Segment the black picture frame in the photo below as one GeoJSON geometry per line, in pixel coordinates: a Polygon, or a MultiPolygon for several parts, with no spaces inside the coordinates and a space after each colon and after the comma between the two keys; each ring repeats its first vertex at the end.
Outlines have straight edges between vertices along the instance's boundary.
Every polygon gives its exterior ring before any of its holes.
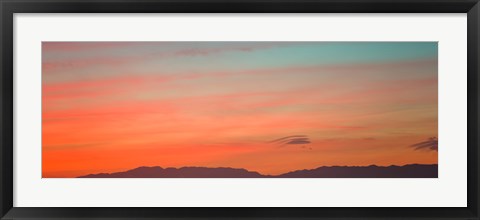
{"type": "Polygon", "coordinates": [[[1,219],[115,219],[172,219],[176,218],[193,219],[354,219],[479,219],[479,162],[478,140],[479,116],[479,45],[480,5],[478,0],[95,0],[1,0],[1,49],[2,55],[0,60],[1,70],[0,98],[1,106],[0,115],[1,127],[0,140],[1,146],[0,180],[1,188],[0,213],[1,219]],[[13,162],[14,108],[13,37],[14,32],[13,15],[17,13],[181,13],[187,13],[467,13],[468,25],[468,161],[468,206],[463,208],[413,208],[408,207],[396,208],[263,208],[256,207],[242,208],[95,208],[35,208],[13,207],[13,162]]]}

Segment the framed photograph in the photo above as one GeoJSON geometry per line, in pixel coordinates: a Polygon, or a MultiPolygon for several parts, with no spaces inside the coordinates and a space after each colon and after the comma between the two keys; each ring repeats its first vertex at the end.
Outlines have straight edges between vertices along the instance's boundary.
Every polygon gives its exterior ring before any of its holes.
{"type": "Polygon", "coordinates": [[[278,219],[479,219],[478,119],[479,79],[479,0],[453,0],[383,1],[361,0],[214,1],[112,0],[84,1],[50,0],[24,1],[1,0],[1,124],[0,219],[278,219]]]}

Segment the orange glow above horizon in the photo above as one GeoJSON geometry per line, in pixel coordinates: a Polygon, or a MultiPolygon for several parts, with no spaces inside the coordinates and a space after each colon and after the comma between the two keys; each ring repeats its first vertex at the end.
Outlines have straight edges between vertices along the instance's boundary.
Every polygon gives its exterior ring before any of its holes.
{"type": "Polygon", "coordinates": [[[438,88],[436,43],[332,43],[310,42],[301,43],[235,42],[192,42],[66,43],[44,42],[42,46],[42,177],[74,177],[88,174],[124,171],[141,166],[179,167],[192,166],[241,168],[266,174],[279,174],[295,170],[337,165],[361,166],[372,165],[437,164],[438,152],[434,150],[415,150],[412,145],[438,135],[438,88]],[[291,136],[302,137],[289,142],[275,142],[274,140],[291,136]]]}

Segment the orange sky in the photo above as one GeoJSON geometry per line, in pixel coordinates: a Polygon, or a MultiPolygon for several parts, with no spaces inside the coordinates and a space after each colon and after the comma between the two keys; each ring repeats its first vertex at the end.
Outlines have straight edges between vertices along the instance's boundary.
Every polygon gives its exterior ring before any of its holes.
{"type": "Polygon", "coordinates": [[[42,96],[43,108],[42,161],[43,177],[73,177],[94,173],[123,171],[141,166],[181,167],[186,166],[224,167],[243,168],[265,174],[278,174],[295,170],[334,165],[399,165],[415,163],[436,164],[438,152],[434,150],[415,150],[411,145],[437,136],[437,43],[396,43],[250,42],[122,42],[66,43],[44,42],[42,46],[42,96]],[[284,142],[273,140],[288,137],[284,142]]]}

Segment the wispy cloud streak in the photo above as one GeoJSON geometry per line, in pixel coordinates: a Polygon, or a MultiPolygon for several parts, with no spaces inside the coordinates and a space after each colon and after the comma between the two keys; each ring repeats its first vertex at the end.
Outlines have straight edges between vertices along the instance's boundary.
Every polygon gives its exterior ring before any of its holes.
{"type": "Polygon", "coordinates": [[[436,137],[432,137],[425,141],[421,142],[411,145],[415,150],[425,150],[434,151],[438,151],[438,140],[436,137]]]}
{"type": "Polygon", "coordinates": [[[268,142],[269,143],[271,143],[282,146],[291,145],[301,145],[310,144],[311,142],[307,135],[293,135],[291,136],[289,136],[276,139],[268,142]]]}

